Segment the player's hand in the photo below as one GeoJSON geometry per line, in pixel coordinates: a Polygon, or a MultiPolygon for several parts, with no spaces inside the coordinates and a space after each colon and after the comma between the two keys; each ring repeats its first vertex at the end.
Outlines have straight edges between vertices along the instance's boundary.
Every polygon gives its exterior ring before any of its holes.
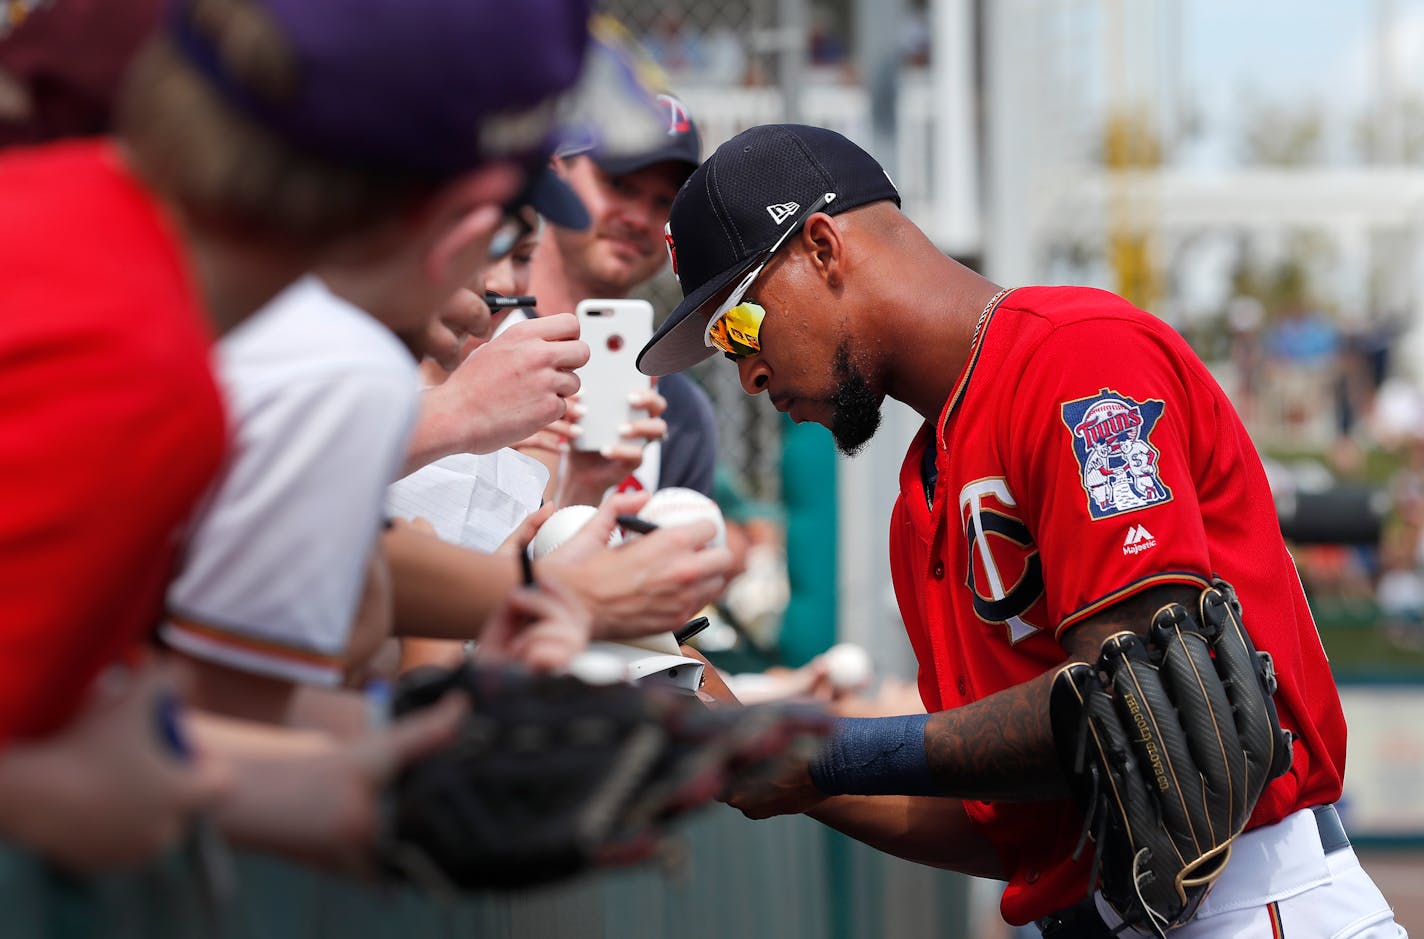
{"type": "Polygon", "coordinates": [[[443,440],[443,453],[488,453],[523,439],[566,415],[566,399],[577,392],[580,381],[573,371],[588,361],[588,346],[580,340],[578,320],[571,314],[557,314],[519,322],[469,355],[443,383],[425,392],[418,438],[435,433],[443,440]]]}
{"type": "Polygon", "coordinates": [[[177,693],[170,670],[151,659],[133,670],[116,668],[98,678],[86,707],[64,728],[40,740],[8,743],[0,758],[0,834],[68,870],[81,873],[142,864],[177,843],[193,814],[218,801],[228,785],[228,769],[222,760],[203,750],[184,754],[177,693]]]}
{"type": "MultiPolygon", "coordinates": [[[[560,505],[581,504],[597,504],[608,490],[618,484],[640,466],[646,444],[664,439],[668,431],[667,422],[661,417],[667,406],[667,400],[652,388],[632,393],[629,399],[629,406],[646,414],[631,421],[621,429],[619,442],[601,451],[570,449],[567,461],[561,465],[564,474],[556,482],[556,500],[560,505]]],[[[583,416],[583,407],[576,397],[572,403],[569,436],[579,434],[577,419],[583,416]]]]}
{"type": "Polygon", "coordinates": [[[783,815],[805,813],[828,798],[816,788],[810,777],[808,760],[805,756],[794,752],[788,752],[768,769],[754,773],[745,773],[735,778],[721,799],[753,820],[783,815]]]}
{"type": "Polygon", "coordinates": [[[540,576],[568,585],[593,613],[595,638],[612,639],[636,638],[667,631],[681,625],[724,591],[734,563],[732,553],[725,548],[705,547],[715,535],[715,526],[706,520],[660,529],[612,549],[606,546],[618,514],[636,514],[650,496],[645,492],[610,495],[599,507],[598,512],[571,539],[540,561],[540,576]]]}

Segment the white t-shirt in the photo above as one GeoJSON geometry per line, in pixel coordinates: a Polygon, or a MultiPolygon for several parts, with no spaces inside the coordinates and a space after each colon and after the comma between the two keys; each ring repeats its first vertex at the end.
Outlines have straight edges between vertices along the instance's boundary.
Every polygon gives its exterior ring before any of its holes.
{"type": "Polygon", "coordinates": [[[196,523],[181,570],[168,595],[169,618],[160,631],[165,642],[193,656],[251,672],[307,683],[337,683],[371,552],[381,526],[384,489],[399,471],[418,410],[416,363],[387,327],[335,295],[314,275],[296,282],[218,344],[216,368],[227,399],[233,440],[227,468],[196,523]]]}

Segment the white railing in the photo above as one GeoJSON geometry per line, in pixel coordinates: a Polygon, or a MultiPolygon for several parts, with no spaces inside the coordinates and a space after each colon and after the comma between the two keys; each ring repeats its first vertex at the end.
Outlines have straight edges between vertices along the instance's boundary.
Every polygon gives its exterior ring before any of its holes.
{"type": "MultiPolygon", "coordinates": [[[[893,166],[886,166],[900,191],[906,213],[929,229],[934,177],[931,147],[934,117],[931,107],[927,76],[917,71],[907,71],[901,78],[897,111],[898,154],[893,166]]],[[[702,131],[704,157],[710,155],[717,146],[753,125],[785,121],[784,99],[776,87],[745,87],[693,84],[677,87],[702,131]]],[[[865,88],[855,85],[810,83],[801,91],[801,121],[838,131],[884,160],[874,152],[871,129],[870,98],[865,88]]]]}

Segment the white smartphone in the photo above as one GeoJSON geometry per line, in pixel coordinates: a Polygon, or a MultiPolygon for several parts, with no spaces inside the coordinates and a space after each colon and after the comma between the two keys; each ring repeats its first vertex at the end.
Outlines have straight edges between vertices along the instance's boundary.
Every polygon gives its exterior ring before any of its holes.
{"type": "Polygon", "coordinates": [[[590,299],[579,302],[575,311],[580,323],[581,337],[590,347],[590,361],[576,371],[581,383],[579,399],[588,411],[579,422],[584,432],[571,441],[575,449],[597,451],[621,442],[619,427],[646,415],[645,411],[633,408],[627,400],[633,392],[650,388],[652,379],[636,371],[636,357],[653,333],[653,308],[647,301],[632,299],[590,299]]]}

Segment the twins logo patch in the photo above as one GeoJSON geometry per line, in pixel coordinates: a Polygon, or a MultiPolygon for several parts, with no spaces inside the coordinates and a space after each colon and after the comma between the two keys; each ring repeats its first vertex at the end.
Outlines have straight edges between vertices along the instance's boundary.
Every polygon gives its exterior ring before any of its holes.
{"type": "Polygon", "coordinates": [[[1163,401],[1150,399],[1142,402],[1103,388],[1098,395],[1062,404],[1062,420],[1071,433],[1071,445],[1079,466],[1081,483],[1087,496],[1090,518],[1097,520],[1172,500],[1172,493],[1160,478],[1159,453],[1149,437],[1166,408],[1163,401]]]}

